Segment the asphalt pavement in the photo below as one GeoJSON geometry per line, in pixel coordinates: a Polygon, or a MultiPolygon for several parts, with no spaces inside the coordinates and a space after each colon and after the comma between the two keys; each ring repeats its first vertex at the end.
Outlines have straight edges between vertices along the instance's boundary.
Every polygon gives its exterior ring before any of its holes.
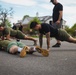
{"type": "MultiPolygon", "coordinates": [[[[60,48],[53,48],[51,47],[51,52],[50,50],[49,55],[48,57],[44,57],[40,54],[36,52],[34,54],[30,55],[26,55],[26,57],[24,58],[20,58],[18,53],[18,55],[12,55],[2,51],[0,51],[0,75],[76,75],[76,44],[69,43],[65,42],[62,42],[62,44],[60,48]]],[[[33,42],[32,41],[28,41],[20,40],[27,45],[32,46],[33,44],[33,42]]],[[[46,39],[44,39],[43,42],[44,42],[43,44],[43,48],[44,48],[48,47],[46,45],[46,39]]],[[[53,38],[51,41],[51,46],[54,45],[56,42],[55,38],[54,40],[53,38]]]]}

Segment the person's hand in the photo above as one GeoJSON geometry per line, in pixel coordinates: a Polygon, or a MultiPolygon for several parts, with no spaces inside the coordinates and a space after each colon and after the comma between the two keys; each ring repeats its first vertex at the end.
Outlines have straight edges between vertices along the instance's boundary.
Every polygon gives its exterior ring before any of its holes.
{"type": "Polygon", "coordinates": [[[1,40],[5,40],[4,35],[3,37],[2,35],[1,40]]]}
{"type": "Polygon", "coordinates": [[[47,51],[50,51],[52,49],[48,48],[47,47],[47,51]]]}
{"type": "Polygon", "coordinates": [[[57,23],[55,24],[58,24],[59,26],[60,22],[59,20],[55,22],[57,23]]]}

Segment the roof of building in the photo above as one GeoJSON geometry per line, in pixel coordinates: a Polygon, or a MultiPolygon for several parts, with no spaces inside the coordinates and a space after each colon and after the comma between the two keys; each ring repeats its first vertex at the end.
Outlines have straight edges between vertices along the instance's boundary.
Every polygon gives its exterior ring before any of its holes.
{"type": "MultiPolygon", "coordinates": [[[[32,20],[33,20],[34,17],[27,17],[22,21],[22,25],[26,25],[27,24],[32,20]]],[[[53,17],[49,16],[41,16],[43,17],[38,17],[41,22],[45,21],[43,22],[45,22],[53,17]]]]}
{"type": "MultiPolygon", "coordinates": [[[[20,22],[22,25],[26,25],[32,20],[33,20],[34,17],[25,17],[24,20],[18,20],[17,26],[18,25],[19,25],[20,22]]],[[[48,23],[51,19],[52,21],[52,16],[42,16],[37,18],[43,23],[47,23],[48,20],[48,23]]],[[[63,21],[64,25],[66,22],[64,19],[63,21]]]]}

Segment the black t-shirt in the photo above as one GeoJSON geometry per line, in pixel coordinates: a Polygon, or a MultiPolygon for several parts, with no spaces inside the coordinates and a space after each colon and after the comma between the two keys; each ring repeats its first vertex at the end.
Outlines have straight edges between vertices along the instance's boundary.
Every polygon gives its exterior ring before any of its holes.
{"type": "Polygon", "coordinates": [[[58,33],[58,29],[53,28],[50,24],[44,23],[41,24],[41,29],[39,30],[39,34],[40,33],[45,35],[46,33],[50,32],[50,37],[57,37],[58,33]]]}
{"type": "MultiPolygon", "coordinates": [[[[59,11],[63,11],[63,7],[62,4],[58,3],[54,6],[53,11],[53,15],[52,15],[53,17],[53,21],[54,23],[58,20],[59,16],[59,11]]],[[[61,20],[62,20],[62,19],[61,18],[61,20]]]]}
{"type": "Polygon", "coordinates": [[[23,28],[23,26],[20,26],[19,29],[21,32],[23,28]]]}
{"type": "Polygon", "coordinates": [[[17,27],[15,26],[13,26],[12,29],[17,30],[17,27]]]}

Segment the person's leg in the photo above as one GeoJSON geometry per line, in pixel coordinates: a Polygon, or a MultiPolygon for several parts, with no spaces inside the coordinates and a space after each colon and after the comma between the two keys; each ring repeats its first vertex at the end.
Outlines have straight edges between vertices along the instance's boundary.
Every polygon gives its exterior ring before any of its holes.
{"type": "MultiPolygon", "coordinates": [[[[62,27],[62,20],[58,26],[56,23],[52,23],[54,24],[52,26],[57,29],[61,29],[62,27]]],[[[56,39],[57,43],[51,47],[60,47],[61,43],[61,41],[56,39]]]]}
{"type": "Polygon", "coordinates": [[[7,47],[10,42],[11,44],[11,41],[7,40],[0,40],[0,49],[3,49],[1,50],[7,51],[7,47]]]}
{"type": "Polygon", "coordinates": [[[35,47],[30,47],[29,50],[29,52],[33,51],[36,52],[37,50],[37,52],[42,54],[42,55],[46,57],[49,56],[49,52],[45,49],[43,49],[38,46],[33,46],[35,47]]]}
{"type": "Polygon", "coordinates": [[[27,47],[26,46],[22,47],[22,48],[18,46],[17,42],[12,42],[12,41],[8,44],[7,48],[7,52],[11,53],[12,54],[18,53],[19,52],[20,53],[20,57],[25,57],[26,55],[27,47]]]}
{"type": "MultiPolygon", "coordinates": [[[[25,44],[21,42],[17,42],[17,46],[19,46],[21,48],[25,47],[25,44]]],[[[36,51],[29,51],[31,52],[27,51],[27,54],[34,54],[32,53],[36,51]]],[[[29,48],[28,45],[27,47],[29,48]]]]}
{"type": "Polygon", "coordinates": [[[17,38],[20,39],[29,40],[34,41],[34,45],[37,45],[37,40],[31,37],[27,36],[23,33],[20,31],[18,31],[17,34],[17,38]]]}
{"type": "Polygon", "coordinates": [[[76,38],[73,38],[71,35],[68,40],[68,42],[72,43],[76,43],[76,38]]]}
{"type": "Polygon", "coordinates": [[[18,46],[14,45],[12,46],[11,44],[11,46],[8,50],[9,53],[14,54],[18,52],[18,46]]]}
{"type": "MultiPolygon", "coordinates": [[[[44,56],[48,56],[49,55],[47,50],[41,48],[37,46],[28,47],[27,45],[28,49],[29,50],[25,53],[30,54],[32,54],[37,51],[38,52],[42,54],[44,56]],[[45,54],[44,55],[44,53],[45,53],[45,54]]],[[[17,46],[21,47],[22,49],[25,45],[25,44],[21,42],[17,42],[17,46]]]]}
{"type": "Polygon", "coordinates": [[[26,52],[28,52],[29,51],[27,46],[25,46],[22,48],[15,45],[14,44],[11,48],[10,46],[9,53],[14,54],[18,52],[20,53],[20,57],[22,58],[26,56],[26,52]]]}
{"type": "Polygon", "coordinates": [[[9,52],[10,53],[14,54],[15,53],[20,52],[20,57],[23,57],[21,58],[25,57],[27,52],[30,53],[36,52],[36,51],[42,54],[42,55],[47,57],[49,55],[48,51],[37,46],[33,47],[24,46],[23,48],[22,48],[18,46],[14,45],[10,47],[9,52]]]}
{"type": "Polygon", "coordinates": [[[76,43],[76,38],[74,38],[68,34],[65,30],[61,29],[58,31],[58,37],[56,38],[62,41],[66,41],[72,43],[76,43]]]}
{"type": "Polygon", "coordinates": [[[51,47],[60,47],[61,43],[61,41],[56,39],[57,43],[51,47]]]}
{"type": "Polygon", "coordinates": [[[0,44],[1,49],[5,51],[13,54],[18,52],[18,48],[16,42],[14,42],[7,40],[2,40],[1,39],[0,44]]]}

